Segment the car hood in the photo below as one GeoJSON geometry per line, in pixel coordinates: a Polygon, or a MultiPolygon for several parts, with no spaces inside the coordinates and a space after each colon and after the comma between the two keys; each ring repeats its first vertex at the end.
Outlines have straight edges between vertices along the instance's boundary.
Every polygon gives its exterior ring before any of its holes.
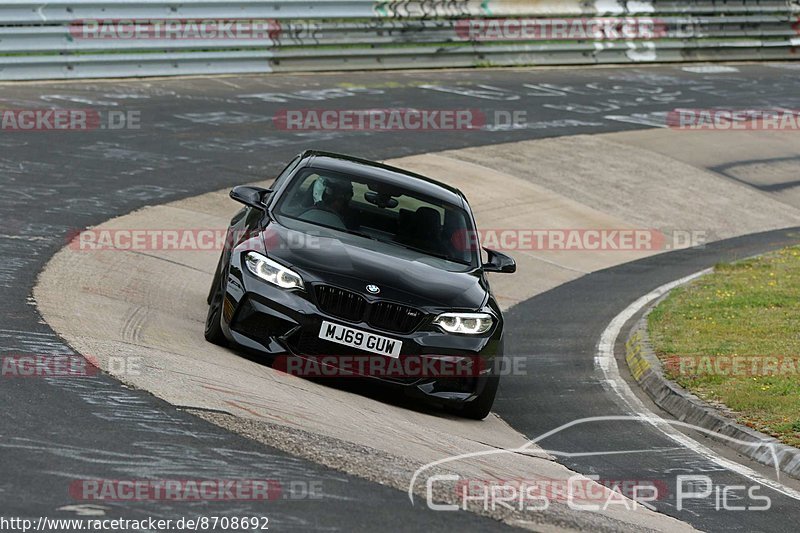
{"type": "MultiPolygon", "coordinates": [[[[390,300],[417,306],[477,310],[485,304],[488,292],[479,274],[472,268],[429,257],[397,246],[314,226],[312,232],[293,230],[273,221],[261,233],[268,256],[300,273],[307,282],[337,285],[373,298],[390,300]],[[366,289],[367,285],[377,285],[381,291],[378,295],[370,295],[366,289]],[[449,271],[446,266],[465,271],[449,271]]],[[[297,221],[299,229],[307,225],[297,221]]]]}

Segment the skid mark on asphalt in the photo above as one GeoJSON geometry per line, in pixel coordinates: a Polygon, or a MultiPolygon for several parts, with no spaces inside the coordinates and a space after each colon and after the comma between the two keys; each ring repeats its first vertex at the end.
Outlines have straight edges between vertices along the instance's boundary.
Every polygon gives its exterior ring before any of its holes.
{"type": "Polygon", "coordinates": [[[124,322],[121,335],[124,341],[134,344],[140,344],[142,341],[142,335],[143,325],[148,317],[148,308],[141,306],[135,306],[128,315],[124,322]]]}

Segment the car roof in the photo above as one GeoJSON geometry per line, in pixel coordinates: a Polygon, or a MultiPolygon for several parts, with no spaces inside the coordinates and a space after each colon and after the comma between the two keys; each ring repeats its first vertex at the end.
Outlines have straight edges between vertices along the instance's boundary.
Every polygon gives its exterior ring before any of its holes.
{"type": "Polygon", "coordinates": [[[302,166],[311,167],[343,173],[350,173],[405,188],[424,195],[464,207],[467,205],[464,195],[458,189],[424,176],[408,171],[380,163],[337,153],[312,150],[301,153],[302,166]]]}

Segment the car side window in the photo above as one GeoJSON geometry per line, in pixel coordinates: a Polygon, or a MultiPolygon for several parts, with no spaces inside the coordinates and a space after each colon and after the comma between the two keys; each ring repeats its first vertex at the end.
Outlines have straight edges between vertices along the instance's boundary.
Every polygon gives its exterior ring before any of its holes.
{"type": "Polygon", "coordinates": [[[292,187],[293,190],[288,193],[286,202],[283,208],[285,212],[291,216],[297,216],[309,208],[313,206],[313,186],[320,177],[317,173],[312,173],[307,176],[300,182],[292,187]]]}

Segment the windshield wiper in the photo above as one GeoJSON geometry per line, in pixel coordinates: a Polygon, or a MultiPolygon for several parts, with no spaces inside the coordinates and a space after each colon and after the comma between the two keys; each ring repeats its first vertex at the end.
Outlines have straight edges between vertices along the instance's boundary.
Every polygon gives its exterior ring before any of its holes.
{"type": "Polygon", "coordinates": [[[355,230],[335,228],[336,229],[352,235],[358,236],[372,240],[381,242],[385,242],[375,237],[355,230]]]}
{"type": "Polygon", "coordinates": [[[470,263],[462,260],[457,259],[443,253],[439,253],[401,243],[393,240],[389,241],[377,238],[377,237],[354,230],[347,229],[335,228],[339,231],[342,231],[346,233],[379,242],[398,246],[410,250],[441,259],[465,265],[470,265],[470,263]]]}
{"type": "Polygon", "coordinates": [[[390,243],[410,250],[415,251],[431,256],[441,259],[466,265],[469,265],[470,263],[452,257],[446,254],[434,252],[395,241],[382,241],[385,242],[390,242],[390,243]]]}

